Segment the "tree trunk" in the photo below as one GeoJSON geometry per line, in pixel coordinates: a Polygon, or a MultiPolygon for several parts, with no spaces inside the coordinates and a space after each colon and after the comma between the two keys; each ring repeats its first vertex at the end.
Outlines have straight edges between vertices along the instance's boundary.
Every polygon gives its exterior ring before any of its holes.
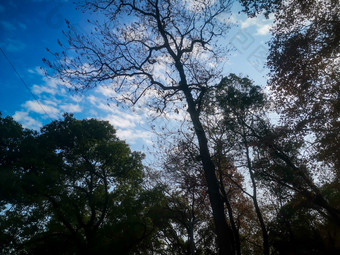
{"type": "Polygon", "coordinates": [[[249,153],[248,144],[243,134],[244,144],[246,149],[247,165],[252,183],[253,189],[253,197],[252,195],[253,202],[255,209],[256,214],[259,221],[262,233],[263,245],[263,253],[264,255],[268,255],[270,254],[269,245],[269,239],[268,234],[263,217],[257,201],[257,188],[252,168],[252,165],[249,153]]]}
{"type": "Polygon", "coordinates": [[[235,252],[236,252],[237,255],[241,255],[240,238],[238,229],[237,229],[233,214],[231,205],[227,196],[227,194],[225,190],[222,177],[223,176],[223,172],[222,174],[220,163],[218,163],[217,168],[218,168],[219,176],[219,180],[221,188],[221,191],[227,208],[232,231],[233,231],[235,252]]]}
{"type": "MultiPolygon", "coordinates": [[[[235,251],[237,255],[241,255],[241,250],[240,239],[239,232],[236,226],[236,224],[234,220],[234,215],[233,217],[232,209],[230,203],[226,194],[224,194],[224,197],[227,208],[229,214],[229,218],[232,230],[233,230],[234,236],[235,247],[235,251]]],[[[225,193],[224,189],[223,192],[225,193]]]]}
{"type": "MultiPolygon", "coordinates": [[[[312,191],[304,190],[302,189],[301,193],[310,199],[314,204],[323,208],[326,210],[328,215],[331,220],[339,226],[340,226],[340,210],[337,209],[331,206],[321,193],[319,188],[314,184],[312,180],[308,178],[309,177],[305,175],[304,171],[294,164],[289,157],[276,148],[275,148],[274,152],[276,156],[282,160],[298,174],[303,177],[303,179],[308,186],[311,190],[312,191]]],[[[296,188],[301,190],[300,186],[296,188]]],[[[271,148],[274,146],[269,146],[267,147],[271,148]]],[[[292,186],[297,186],[293,184],[292,184],[292,186]]]]}
{"type": "Polygon", "coordinates": [[[193,218],[189,223],[188,235],[189,243],[190,255],[194,255],[195,254],[195,250],[194,233],[194,225],[195,223],[193,218]]]}
{"type": "Polygon", "coordinates": [[[224,208],[224,202],[222,197],[220,193],[219,184],[215,172],[215,166],[212,160],[208,147],[208,143],[205,132],[201,123],[199,119],[199,114],[195,108],[195,104],[193,100],[192,96],[189,90],[183,90],[188,104],[188,111],[190,115],[195,131],[199,144],[200,155],[203,165],[204,173],[208,188],[208,193],[211,206],[213,214],[213,216],[217,238],[217,243],[219,250],[219,254],[224,255],[231,254],[235,254],[234,250],[235,250],[233,243],[233,236],[232,231],[229,226],[226,220],[224,208]]]}

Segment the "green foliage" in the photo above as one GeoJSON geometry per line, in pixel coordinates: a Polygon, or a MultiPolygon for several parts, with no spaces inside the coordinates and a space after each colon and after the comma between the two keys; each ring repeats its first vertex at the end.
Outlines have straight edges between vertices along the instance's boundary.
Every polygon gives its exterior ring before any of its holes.
{"type": "Polygon", "coordinates": [[[273,248],[273,254],[338,254],[340,247],[340,228],[327,220],[320,218],[317,212],[313,210],[313,205],[306,198],[296,195],[280,209],[276,217],[271,222],[269,226],[271,241],[273,248]]]}
{"type": "Polygon", "coordinates": [[[229,74],[229,76],[223,78],[218,85],[216,92],[216,98],[218,102],[220,107],[224,109],[225,115],[236,111],[240,112],[249,113],[249,110],[256,110],[263,109],[265,102],[265,97],[261,90],[261,87],[253,84],[253,81],[246,77],[240,77],[234,74],[229,74]]]}
{"type": "Polygon", "coordinates": [[[290,125],[301,137],[312,132],[314,135],[314,157],[330,165],[339,181],[340,175],[339,139],[340,129],[340,103],[339,98],[340,80],[339,61],[340,43],[340,6],[339,1],[317,0],[298,0],[288,2],[282,6],[276,16],[273,29],[273,38],[270,43],[270,52],[267,65],[271,68],[269,84],[275,98],[276,106],[284,116],[285,124],[290,125]]]}
{"type": "Polygon", "coordinates": [[[143,154],[131,152],[127,144],[116,137],[114,128],[107,122],[93,119],[77,120],[71,115],[66,114],[63,120],[54,121],[42,128],[40,134],[23,128],[10,117],[0,118],[1,142],[1,161],[0,165],[1,183],[0,201],[3,208],[0,218],[2,253],[17,254],[106,254],[114,253],[121,254],[132,253],[149,243],[155,233],[168,223],[161,213],[166,201],[161,187],[146,190],[143,186],[143,154]]]}
{"type": "MultiPolygon", "coordinates": [[[[272,246],[281,254],[286,254],[284,248],[290,243],[293,247],[290,252],[296,248],[297,252],[317,252],[330,251],[338,249],[334,244],[334,240],[338,240],[339,208],[337,182],[325,185],[321,188],[315,184],[312,173],[313,167],[311,155],[305,152],[306,141],[303,136],[295,136],[295,130],[285,126],[274,127],[266,117],[267,101],[260,87],[253,85],[251,80],[231,74],[221,81],[205,100],[207,104],[205,114],[218,116],[215,126],[209,121],[206,125],[210,132],[213,144],[218,143],[212,148],[216,149],[216,157],[225,154],[236,161],[238,165],[246,165],[249,169],[249,173],[255,192],[257,183],[265,191],[274,196],[277,203],[282,207],[276,208],[279,214],[272,210],[268,215],[276,216],[275,227],[271,226],[268,236],[272,246]],[[291,223],[296,235],[301,238],[294,243],[289,238],[289,232],[283,222],[285,220],[291,223]],[[308,242],[314,242],[315,247],[308,248],[308,242]],[[323,238],[320,242],[316,241],[320,236],[323,238]],[[308,226],[316,227],[310,230],[308,226]],[[329,234],[327,229],[331,230],[329,234]]],[[[257,249],[259,244],[258,239],[253,246],[257,249]]],[[[258,202],[253,194],[254,204],[258,202]]],[[[262,232],[266,231],[263,226],[262,232]]],[[[250,253],[254,254],[255,249],[250,253]]]]}
{"type": "Polygon", "coordinates": [[[239,0],[239,1],[243,7],[243,12],[247,13],[249,17],[253,17],[257,15],[262,13],[268,18],[270,14],[276,11],[280,6],[282,2],[282,0],[239,0]]]}

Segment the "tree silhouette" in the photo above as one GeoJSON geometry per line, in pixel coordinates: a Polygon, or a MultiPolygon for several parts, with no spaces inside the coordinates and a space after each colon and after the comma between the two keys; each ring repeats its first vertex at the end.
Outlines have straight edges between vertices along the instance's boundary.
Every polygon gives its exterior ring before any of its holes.
{"type": "Polygon", "coordinates": [[[200,117],[202,99],[207,90],[215,83],[220,71],[219,66],[222,48],[218,48],[216,42],[226,31],[227,25],[218,18],[229,10],[232,1],[222,1],[204,0],[200,1],[158,0],[147,0],[143,1],[125,0],[121,1],[87,1],[83,7],[101,14],[100,19],[92,22],[93,30],[89,36],[73,33],[69,23],[70,30],[66,34],[70,46],[77,54],[70,59],[63,50],[62,54],[55,53],[56,61],[46,61],[48,65],[55,69],[60,78],[77,90],[91,88],[100,85],[111,85],[119,95],[116,99],[135,103],[143,97],[147,100],[147,105],[161,112],[165,110],[167,106],[186,107],[189,114],[197,137],[215,225],[217,237],[217,241],[221,254],[232,254],[234,250],[231,230],[227,223],[225,216],[223,199],[220,195],[219,186],[215,173],[215,167],[210,154],[206,134],[201,122],[200,117]]]}
{"type": "Polygon", "coordinates": [[[141,162],[143,155],[131,151],[127,145],[116,137],[114,128],[107,122],[93,119],[77,120],[70,115],[65,115],[63,120],[54,121],[42,128],[40,134],[24,129],[9,117],[1,118],[1,130],[11,130],[1,134],[1,142],[2,158],[0,168],[3,179],[1,189],[5,190],[1,199],[2,211],[0,215],[1,229],[1,252],[8,254],[110,254],[114,253],[127,254],[137,250],[141,251],[157,243],[150,243],[158,229],[167,224],[166,214],[161,212],[167,203],[160,187],[149,189],[143,188],[143,166],[141,162]]]}

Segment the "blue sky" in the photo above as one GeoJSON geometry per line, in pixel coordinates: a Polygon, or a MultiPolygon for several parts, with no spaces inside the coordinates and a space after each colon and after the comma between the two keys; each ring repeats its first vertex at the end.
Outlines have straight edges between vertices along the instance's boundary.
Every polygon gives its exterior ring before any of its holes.
{"type": "MultiPolygon", "coordinates": [[[[46,77],[40,68],[45,67],[42,62],[42,58],[49,57],[46,47],[54,51],[60,50],[56,39],[63,39],[62,30],[66,30],[65,17],[79,30],[85,30],[87,18],[94,18],[94,14],[84,14],[76,9],[72,1],[62,0],[10,0],[0,2],[0,46],[9,60],[0,52],[0,110],[3,116],[9,115],[26,127],[36,129],[56,118],[60,118],[63,112],[73,112],[77,118],[84,118],[93,117],[110,121],[118,131],[118,135],[129,143],[135,149],[141,150],[143,146],[152,144],[153,135],[151,131],[151,121],[148,117],[148,111],[144,109],[138,109],[132,110],[127,107],[123,109],[114,105],[108,105],[108,98],[112,92],[107,88],[98,88],[82,94],[76,94],[68,91],[59,80],[53,77],[46,77]],[[12,65],[20,75],[25,84],[20,79],[11,66],[12,65]]],[[[259,85],[265,85],[267,69],[263,68],[267,52],[266,42],[270,38],[269,31],[271,20],[266,20],[263,16],[251,19],[242,14],[238,14],[236,9],[228,22],[232,23],[233,27],[225,41],[226,45],[230,44],[234,49],[224,67],[225,75],[231,72],[247,75],[259,85]]]]}

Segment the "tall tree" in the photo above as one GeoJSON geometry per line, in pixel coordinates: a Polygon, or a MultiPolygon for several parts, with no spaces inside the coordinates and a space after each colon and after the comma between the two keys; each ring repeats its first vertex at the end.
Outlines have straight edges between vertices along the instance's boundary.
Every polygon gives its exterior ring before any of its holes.
{"type": "Polygon", "coordinates": [[[339,227],[326,220],[327,221],[321,221],[317,214],[312,210],[313,206],[308,199],[306,199],[297,194],[291,197],[282,205],[278,208],[278,212],[272,219],[268,226],[271,234],[272,247],[273,253],[282,254],[338,254],[340,250],[340,244],[339,227]]]}
{"type": "Polygon", "coordinates": [[[142,154],[130,151],[127,145],[116,137],[114,128],[107,122],[92,119],[86,120],[77,120],[66,114],[64,120],[53,122],[43,127],[40,134],[24,130],[9,117],[0,120],[2,130],[13,130],[8,133],[1,133],[1,149],[3,153],[0,166],[0,173],[9,176],[0,188],[6,190],[0,204],[5,205],[0,215],[1,241],[1,252],[8,254],[109,254],[114,253],[125,254],[143,250],[150,246],[152,238],[159,228],[168,224],[161,212],[166,202],[161,187],[147,190],[142,187],[143,177],[142,154]],[[14,152],[16,158],[12,157],[14,152]]]}
{"type": "MultiPolygon", "coordinates": [[[[174,145],[167,148],[164,159],[165,163],[164,168],[167,174],[163,177],[167,183],[172,183],[171,186],[176,194],[181,195],[182,201],[187,201],[187,206],[182,208],[181,212],[183,225],[187,230],[188,235],[194,234],[193,238],[189,236],[188,240],[193,239],[196,247],[196,252],[206,254],[214,250],[206,238],[214,235],[209,223],[211,219],[205,182],[200,161],[199,151],[197,145],[192,138],[193,134],[190,134],[188,130],[186,135],[180,134],[178,139],[174,145]],[[192,229],[194,233],[189,233],[192,229]]],[[[242,184],[243,178],[237,171],[225,155],[213,152],[213,159],[216,166],[216,174],[218,177],[223,199],[224,199],[229,222],[233,232],[233,240],[237,254],[241,254],[241,251],[250,252],[249,246],[247,243],[249,237],[247,227],[251,225],[250,221],[257,221],[252,219],[252,206],[239,188],[242,184]],[[241,243],[240,236],[240,231],[243,239],[241,243]],[[231,183],[230,179],[234,180],[231,183]]],[[[213,142],[210,140],[213,149],[215,147],[213,142]]],[[[251,230],[254,231],[253,225],[251,230]]]]}
{"type": "Polygon", "coordinates": [[[218,152],[216,158],[222,159],[228,157],[236,162],[235,164],[243,166],[248,171],[248,175],[251,181],[253,191],[252,195],[243,189],[242,184],[234,178],[230,178],[234,185],[240,189],[251,198],[262,232],[263,244],[263,254],[269,255],[269,240],[264,218],[259,205],[258,198],[258,189],[253,166],[252,143],[254,139],[252,132],[248,126],[255,128],[257,122],[261,122],[265,117],[266,102],[265,97],[259,86],[255,86],[252,81],[248,78],[239,77],[234,74],[228,76],[223,78],[216,88],[206,98],[207,102],[205,108],[205,112],[209,115],[217,116],[216,125],[210,125],[210,137],[214,137],[212,143],[215,143],[214,149],[218,152]],[[233,137],[232,142],[228,137],[233,137]]]}
{"type": "Polygon", "coordinates": [[[187,232],[187,236],[189,244],[188,246],[189,254],[194,255],[197,248],[210,248],[208,247],[198,247],[202,245],[196,240],[198,230],[202,230],[203,226],[204,212],[209,214],[209,210],[206,206],[206,193],[205,184],[203,180],[201,165],[197,159],[193,159],[193,157],[197,156],[197,150],[193,151],[189,144],[183,142],[179,142],[179,145],[174,148],[169,148],[165,161],[164,168],[167,174],[168,178],[173,180],[174,189],[175,195],[176,193],[187,206],[180,208],[184,217],[180,220],[187,232]]]}
{"type": "Polygon", "coordinates": [[[93,1],[85,2],[84,8],[102,14],[98,20],[92,23],[94,28],[90,36],[76,34],[71,30],[66,34],[71,48],[78,52],[75,57],[69,58],[65,55],[54,54],[56,58],[54,62],[47,61],[48,65],[56,70],[62,79],[76,89],[90,88],[98,85],[111,84],[123,99],[135,103],[143,96],[147,97],[147,104],[162,112],[172,101],[178,107],[184,107],[180,102],[184,99],[197,138],[211,205],[217,237],[217,242],[221,254],[234,254],[234,249],[232,239],[232,232],[226,221],[223,199],[220,195],[219,185],[215,173],[215,166],[211,158],[206,135],[200,119],[202,97],[217,78],[220,70],[218,67],[220,55],[216,42],[226,31],[226,23],[219,19],[220,15],[225,13],[229,10],[231,1],[220,1],[208,0],[196,1],[166,0],[152,0],[136,1],[132,0],[112,1],[93,1]]]}
{"type": "MultiPolygon", "coordinates": [[[[304,152],[303,145],[300,141],[294,141],[288,133],[288,140],[287,138],[287,130],[280,128],[262,128],[262,134],[257,133],[253,128],[251,128],[258,139],[254,144],[258,150],[256,167],[260,175],[268,180],[273,181],[280,184],[294,192],[297,192],[312,202],[321,215],[332,220],[335,224],[340,225],[340,209],[338,205],[331,205],[329,200],[322,194],[320,185],[317,185],[315,180],[313,178],[313,171],[322,171],[323,167],[322,165],[312,165],[315,169],[311,168],[309,164],[313,159],[311,155],[303,155],[304,152]]],[[[332,185],[336,188],[338,187],[337,182],[331,181],[327,184],[332,185]]]]}
{"type": "Polygon", "coordinates": [[[339,193],[339,152],[339,120],[340,114],[339,109],[339,64],[340,40],[339,36],[340,20],[339,16],[340,6],[339,1],[326,0],[316,1],[312,0],[308,1],[297,0],[293,1],[260,1],[244,0],[245,7],[253,6],[256,10],[246,9],[250,15],[256,15],[257,10],[265,10],[275,11],[274,25],[272,29],[273,37],[270,43],[270,53],[268,59],[268,65],[271,70],[269,84],[275,104],[282,117],[281,121],[285,127],[267,130],[267,135],[264,135],[260,146],[270,149],[266,153],[277,163],[270,173],[276,172],[273,177],[287,188],[298,192],[309,199],[319,211],[325,210],[327,217],[331,218],[333,223],[339,224],[339,207],[331,202],[323,192],[322,182],[328,182],[326,186],[334,186],[335,193],[339,193]],[[328,173],[328,180],[319,177],[320,184],[316,185],[316,175],[324,172],[328,173]]]}
{"type": "Polygon", "coordinates": [[[332,168],[334,174],[339,182],[340,164],[339,138],[340,130],[340,80],[339,59],[340,49],[340,5],[338,0],[311,0],[305,1],[297,0],[284,2],[278,10],[272,31],[274,36],[270,43],[270,51],[268,63],[271,70],[269,84],[283,117],[283,121],[291,126],[300,135],[309,135],[309,139],[314,138],[315,158],[324,162],[332,168]]]}
{"type": "Polygon", "coordinates": [[[243,148],[245,159],[245,164],[251,180],[253,191],[251,197],[262,232],[263,242],[263,255],[269,255],[269,241],[265,221],[258,202],[258,190],[253,167],[251,148],[251,143],[253,139],[251,132],[249,132],[247,125],[254,126],[259,119],[264,118],[264,112],[266,105],[265,97],[259,86],[255,86],[250,79],[238,77],[232,74],[223,79],[219,85],[217,92],[216,91],[218,104],[223,110],[225,124],[231,128],[236,136],[240,137],[240,148],[243,148]]]}

